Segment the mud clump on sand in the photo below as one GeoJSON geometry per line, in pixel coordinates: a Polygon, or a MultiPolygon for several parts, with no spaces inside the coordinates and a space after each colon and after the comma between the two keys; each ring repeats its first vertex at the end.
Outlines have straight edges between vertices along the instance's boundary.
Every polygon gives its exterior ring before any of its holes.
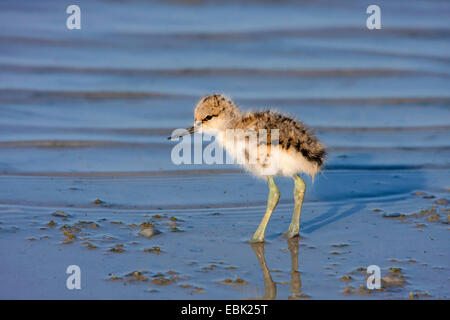
{"type": "Polygon", "coordinates": [[[161,233],[158,229],[156,229],[154,224],[150,221],[145,221],[140,224],[141,225],[136,226],[135,224],[130,225],[130,227],[142,229],[141,230],[139,233],[139,235],[144,237],[148,239],[152,238],[152,237],[161,233]]]}
{"type": "Polygon", "coordinates": [[[110,274],[110,276],[109,280],[112,281],[122,281],[123,279],[122,277],[118,277],[112,274],[110,274]]]}
{"type": "Polygon", "coordinates": [[[179,285],[180,288],[189,289],[194,289],[190,291],[189,294],[200,294],[205,293],[205,292],[204,288],[196,286],[195,287],[192,285],[188,283],[184,283],[179,285]]]}
{"type": "Polygon", "coordinates": [[[159,272],[151,276],[151,273],[148,271],[137,270],[127,274],[122,277],[114,276],[113,274],[109,274],[110,276],[109,281],[120,281],[124,280],[128,282],[146,282],[148,281],[154,284],[159,286],[163,286],[171,284],[181,279],[180,275],[176,271],[170,270],[165,273],[159,272]]]}
{"type": "Polygon", "coordinates": [[[127,274],[123,277],[119,276],[115,276],[113,273],[109,274],[110,278],[107,280],[112,281],[126,281],[130,283],[135,282],[145,282],[149,280],[148,276],[145,275],[151,273],[148,271],[137,270],[127,274]]]}
{"type": "Polygon", "coordinates": [[[63,231],[63,235],[65,236],[65,240],[64,243],[67,244],[71,243],[77,239],[76,234],[80,233],[81,229],[74,226],[68,225],[64,225],[59,229],[63,231]]]}
{"type": "Polygon", "coordinates": [[[205,272],[213,270],[218,266],[214,264],[211,264],[211,265],[207,267],[204,267],[200,270],[203,272],[205,272]]]}
{"type": "Polygon", "coordinates": [[[50,227],[52,227],[56,226],[56,222],[55,224],[54,220],[50,220],[46,225],[50,227]]]}
{"type": "Polygon", "coordinates": [[[171,221],[167,222],[164,224],[167,226],[173,227],[177,227],[179,224],[175,222],[171,221]]]}
{"type": "MultiPolygon", "coordinates": [[[[176,274],[169,277],[166,277],[164,274],[160,273],[159,272],[151,281],[151,282],[159,286],[162,286],[171,284],[181,279],[181,277],[180,276],[176,274]]],[[[172,273],[167,272],[167,274],[171,274],[172,273]]]]}
{"type": "Polygon", "coordinates": [[[367,289],[364,285],[360,285],[360,287],[359,288],[355,288],[352,286],[347,286],[342,292],[342,294],[350,295],[352,294],[367,295],[371,294],[371,290],[367,289]]]}
{"type": "Polygon", "coordinates": [[[118,244],[108,250],[109,252],[120,253],[124,253],[125,251],[123,244],[118,244]]]}
{"type": "MultiPolygon", "coordinates": [[[[97,224],[97,223],[89,221],[80,221],[72,225],[66,224],[60,227],[59,229],[63,231],[63,234],[65,238],[65,244],[71,243],[75,241],[77,239],[77,235],[86,235],[88,234],[82,232],[82,229],[97,229],[101,227],[97,224]]],[[[56,224],[52,219],[47,225],[47,226],[54,227],[56,224]]]]}
{"type": "Polygon", "coordinates": [[[149,279],[148,277],[144,275],[150,273],[147,271],[143,271],[139,270],[130,273],[126,275],[127,280],[132,281],[148,281],[149,279]]]}
{"type": "Polygon", "coordinates": [[[65,237],[65,243],[70,243],[76,240],[76,236],[75,233],[73,233],[69,231],[64,231],[63,233],[65,237]]]}
{"type": "Polygon", "coordinates": [[[347,282],[352,281],[353,281],[353,278],[349,275],[343,275],[340,279],[343,281],[347,282]]]}
{"type": "Polygon", "coordinates": [[[439,205],[448,205],[449,201],[448,200],[444,198],[439,198],[441,199],[437,199],[434,203],[438,204],[439,205]]]}
{"type": "Polygon", "coordinates": [[[163,252],[160,248],[161,247],[154,246],[151,248],[147,248],[143,250],[144,252],[149,253],[154,253],[158,255],[163,252]]]}
{"type": "Polygon", "coordinates": [[[179,273],[173,270],[168,270],[166,273],[171,275],[176,274],[177,274],[179,273]]]}
{"type": "Polygon", "coordinates": [[[433,207],[427,210],[422,210],[418,213],[413,215],[415,217],[426,217],[427,221],[434,222],[440,222],[441,220],[441,218],[437,210],[437,208],[438,207],[434,206],[433,207]]]}
{"type": "Polygon", "coordinates": [[[218,282],[221,284],[236,286],[244,286],[249,284],[248,282],[238,277],[234,280],[233,280],[229,278],[223,279],[225,280],[218,282]]]}
{"type": "Polygon", "coordinates": [[[101,200],[98,198],[94,200],[93,203],[93,204],[98,205],[106,204],[105,203],[105,202],[101,200]]]}
{"type": "Polygon", "coordinates": [[[144,237],[148,239],[149,239],[156,235],[161,233],[161,232],[154,228],[153,225],[150,225],[150,226],[143,228],[139,233],[139,235],[144,237]]]}
{"type": "Polygon", "coordinates": [[[78,221],[74,226],[81,228],[85,228],[96,229],[100,228],[100,227],[97,223],[90,221],[78,221]]]}
{"type": "Polygon", "coordinates": [[[381,281],[382,285],[384,288],[397,287],[402,287],[406,285],[407,284],[404,278],[402,271],[402,269],[397,267],[390,267],[389,269],[391,274],[384,277],[382,277],[381,281]]]}
{"type": "Polygon", "coordinates": [[[347,243],[334,243],[336,244],[331,244],[331,247],[338,248],[348,247],[350,245],[347,243]]]}
{"type": "Polygon", "coordinates": [[[438,214],[437,212],[427,217],[427,220],[431,222],[436,222],[440,221],[440,217],[439,212],[438,214]]]}
{"type": "Polygon", "coordinates": [[[87,246],[85,247],[88,249],[95,249],[98,247],[94,245],[88,241],[86,241],[82,243],[87,246]]]}
{"type": "Polygon", "coordinates": [[[402,218],[406,217],[406,215],[401,213],[396,212],[394,213],[384,213],[382,216],[386,218],[402,218]]]}
{"type": "Polygon", "coordinates": [[[359,273],[363,273],[365,274],[367,270],[367,268],[363,267],[359,267],[355,270],[348,273],[351,275],[354,275],[359,273]]]}
{"type": "Polygon", "coordinates": [[[150,228],[154,228],[154,225],[149,221],[145,221],[143,222],[137,227],[143,229],[150,228]]]}
{"type": "MultiPolygon", "coordinates": [[[[402,222],[410,221],[410,219],[417,218],[424,218],[426,221],[431,222],[444,223],[448,223],[447,219],[442,219],[438,211],[438,207],[437,206],[433,206],[429,209],[423,209],[421,210],[417,213],[409,214],[407,215],[399,213],[385,213],[384,212],[383,217],[390,218],[400,218],[402,222]]],[[[426,225],[425,224],[416,222],[416,227],[421,228],[426,227],[426,225]]],[[[441,200],[443,199],[438,199],[441,200]]]]}
{"type": "Polygon", "coordinates": [[[149,238],[153,237],[153,236],[161,233],[162,232],[155,228],[158,226],[165,230],[165,226],[169,227],[167,231],[170,232],[186,232],[179,228],[180,223],[184,222],[184,220],[179,219],[173,216],[169,218],[167,215],[162,215],[157,214],[152,216],[149,221],[145,221],[138,225],[134,224],[128,225],[132,228],[136,228],[141,229],[139,235],[149,238]]]}
{"type": "Polygon", "coordinates": [[[65,218],[71,217],[72,216],[62,211],[59,210],[57,211],[53,213],[52,212],[52,216],[65,218]]]}
{"type": "Polygon", "coordinates": [[[399,277],[390,276],[386,276],[381,279],[382,286],[386,288],[393,287],[403,287],[405,284],[406,286],[406,281],[403,279],[399,277]]]}
{"type": "Polygon", "coordinates": [[[423,293],[419,291],[415,291],[417,292],[410,292],[409,297],[409,299],[414,299],[425,298],[429,298],[430,296],[428,292],[423,293]]]}

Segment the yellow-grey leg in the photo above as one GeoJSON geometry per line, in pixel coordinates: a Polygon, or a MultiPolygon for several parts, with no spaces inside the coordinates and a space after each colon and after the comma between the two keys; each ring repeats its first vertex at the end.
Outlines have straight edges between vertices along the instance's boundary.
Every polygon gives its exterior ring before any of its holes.
{"type": "Polygon", "coordinates": [[[272,176],[268,178],[269,192],[267,204],[267,208],[264,216],[258,228],[249,242],[264,242],[265,230],[269,221],[273,211],[277,205],[279,200],[280,194],[277,186],[272,176]]]}
{"type": "Polygon", "coordinates": [[[294,178],[295,184],[293,192],[294,194],[295,206],[294,211],[292,216],[292,220],[287,232],[287,237],[290,238],[297,236],[299,233],[299,227],[301,210],[304,197],[306,190],[306,185],[303,180],[300,176],[296,175],[294,178]]]}

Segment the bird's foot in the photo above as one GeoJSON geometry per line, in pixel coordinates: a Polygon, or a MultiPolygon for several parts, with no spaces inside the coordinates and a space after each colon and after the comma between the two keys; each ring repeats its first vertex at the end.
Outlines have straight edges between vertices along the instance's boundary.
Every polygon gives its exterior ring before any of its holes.
{"type": "Polygon", "coordinates": [[[263,243],[265,242],[264,238],[256,238],[252,237],[248,242],[252,244],[255,243],[263,243]]]}
{"type": "Polygon", "coordinates": [[[263,243],[264,241],[264,236],[257,235],[255,234],[249,241],[249,243],[263,243]]]}
{"type": "Polygon", "coordinates": [[[284,234],[286,238],[290,239],[295,237],[299,237],[299,228],[294,226],[295,227],[291,227],[291,225],[288,229],[288,231],[284,234]]]}
{"type": "Polygon", "coordinates": [[[265,234],[265,228],[258,228],[255,232],[252,237],[249,241],[249,243],[260,243],[264,242],[265,234]]]}
{"type": "Polygon", "coordinates": [[[291,239],[296,237],[300,237],[300,235],[297,231],[297,233],[293,233],[287,232],[283,234],[284,237],[288,239],[291,239]]]}

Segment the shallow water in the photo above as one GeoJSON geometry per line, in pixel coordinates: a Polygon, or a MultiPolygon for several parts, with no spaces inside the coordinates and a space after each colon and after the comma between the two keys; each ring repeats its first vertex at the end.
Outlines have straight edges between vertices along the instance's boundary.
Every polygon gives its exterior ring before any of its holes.
{"type": "Polygon", "coordinates": [[[257,297],[314,299],[395,298],[449,298],[449,207],[443,199],[449,199],[450,157],[450,30],[448,20],[450,5],[444,1],[388,1],[380,1],[383,29],[370,31],[365,28],[365,1],[243,2],[197,2],[92,1],[79,1],[82,12],[82,30],[70,31],[65,28],[65,4],[53,1],[41,1],[24,5],[11,0],[0,3],[0,208],[0,298],[248,299],[257,297]],[[251,246],[245,242],[255,230],[264,211],[267,193],[267,184],[244,173],[235,165],[175,165],[169,156],[175,143],[166,141],[173,129],[191,125],[194,105],[202,95],[218,91],[230,95],[244,110],[274,108],[297,117],[311,127],[330,150],[325,171],[308,184],[301,222],[301,239],[289,243],[281,236],[288,226],[293,205],[291,180],[280,179],[281,200],[268,226],[266,246],[251,246]],[[379,264],[383,276],[396,276],[389,268],[400,267],[405,284],[376,291],[358,290],[368,275],[356,269],[379,264]],[[82,269],[82,290],[67,291],[65,268],[74,263],[82,269]],[[97,222],[98,228],[81,227],[74,240],[66,244],[61,225],[75,225],[81,221],[97,222]],[[140,237],[138,225],[150,219],[162,233],[150,239],[140,237]],[[125,275],[136,270],[148,271],[146,281],[136,281],[125,275]],[[248,283],[237,286],[221,281],[240,278],[248,283]],[[71,215],[65,218],[50,215],[58,209],[71,215]],[[162,249],[160,255],[143,251],[156,246],[162,249]],[[124,253],[108,251],[119,244],[124,253]],[[343,275],[351,275],[351,282],[340,280],[343,275]],[[97,248],[89,250],[85,240],[97,248]],[[123,280],[111,281],[111,274],[123,280]]]}

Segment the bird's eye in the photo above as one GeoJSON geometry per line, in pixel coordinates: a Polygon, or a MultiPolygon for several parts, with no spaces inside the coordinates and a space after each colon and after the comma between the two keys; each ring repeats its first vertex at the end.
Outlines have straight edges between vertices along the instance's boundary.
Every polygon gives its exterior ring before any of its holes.
{"type": "Polygon", "coordinates": [[[202,121],[203,122],[207,121],[213,118],[213,116],[211,115],[209,115],[205,117],[202,121]]]}

